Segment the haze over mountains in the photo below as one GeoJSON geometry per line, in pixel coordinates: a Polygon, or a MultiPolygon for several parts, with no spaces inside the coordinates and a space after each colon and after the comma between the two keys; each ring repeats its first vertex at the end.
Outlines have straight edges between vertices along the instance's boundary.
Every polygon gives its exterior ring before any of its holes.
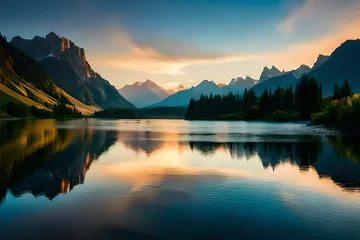
{"type": "Polygon", "coordinates": [[[140,82],[135,82],[135,83],[131,85],[127,85],[120,89],[118,89],[119,93],[132,103],[137,107],[140,108],[154,104],[166,98],[172,94],[175,93],[173,90],[166,90],[158,85],[149,79],[142,83],[140,82]]]}
{"type": "Polygon", "coordinates": [[[216,95],[224,95],[230,92],[242,94],[245,88],[250,88],[255,85],[256,80],[253,79],[248,76],[246,78],[238,77],[237,79],[233,78],[228,85],[222,86],[217,84],[213,81],[208,80],[204,80],[196,86],[186,90],[178,92],[170,96],[162,101],[151,106],[151,107],[170,106],[187,106],[191,98],[199,98],[202,94],[207,95],[211,94],[216,95]]]}

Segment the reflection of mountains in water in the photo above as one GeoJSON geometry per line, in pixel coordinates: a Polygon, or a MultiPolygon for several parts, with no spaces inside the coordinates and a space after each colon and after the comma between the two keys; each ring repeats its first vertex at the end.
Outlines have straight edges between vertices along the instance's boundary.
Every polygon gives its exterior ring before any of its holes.
{"type": "Polygon", "coordinates": [[[260,159],[264,168],[270,168],[275,171],[277,166],[287,163],[298,166],[301,171],[305,171],[310,168],[315,169],[320,177],[329,177],[337,184],[347,190],[360,190],[360,143],[355,139],[336,137],[328,137],[327,142],[320,137],[312,137],[309,141],[287,142],[234,142],[224,143],[197,141],[188,141],[192,137],[187,135],[169,134],[149,132],[122,132],[93,130],[88,128],[70,129],[56,128],[54,121],[34,121],[29,124],[22,122],[0,122],[0,189],[0,203],[9,188],[14,196],[20,196],[26,192],[31,192],[34,196],[44,195],[51,200],[59,194],[68,192],[75,186],[84,182],[85,176],[91,164],[104,152],[117,141],[122,142],[126,147],[138,152],[143,152],[150,156],[153,152],[176,148],[181,152],[188,147],[193,151],[197,151],[206,156],[225,150],[234,158],[251,160],[255,156],[260,159]]]}
{"type": "MultiPolygon", "coordinates": [[[[85,175],[93,161],[95,160],[115,142],[116,138],[112,132],[98,131],[94,131],[90,129],[80,129],[76,130],[64,129],[59,129],[52,127],[44,127],[44,122],[42,121],[40,126],[33,122],[28,128],[21,123],[7,123],[7,127],[8,141],[1,141],[5,139],[0,139],[0,153],[1,157],[0,166],[0,192],[0,199],[5,197],[7,189],[10,189],[14,196],[19,196],[26,192],[31,192],[34,196],[44,195],[51,200],[59,194],[68,192],[75,186],[84,182],[85,175]],[[16,153],[14,152],[15,148],[19,148],[16,153]]],[[[50,125],[54,123],[49,122],[50,125]]]]}

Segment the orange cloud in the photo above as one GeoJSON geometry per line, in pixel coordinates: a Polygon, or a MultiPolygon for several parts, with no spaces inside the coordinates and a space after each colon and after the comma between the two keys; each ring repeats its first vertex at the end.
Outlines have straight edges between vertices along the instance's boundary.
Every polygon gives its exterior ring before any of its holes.
{"type": "Polygon", "coordinates": [[[294,9],[283,21],[281,21],[277,27],[278,30],[283,33],[290,33],[294,31],[301,32],[305,28],[309,28],[309,26],[317,28],[321,30],[326,30],[326,26],[332,26],[338,24],[343,25],[350,21],[359,16],[360,4],[360,0],[349,0],[345,1],[333,0],[305,0],[303,4],[298,8],[294,9]]]}
{"type": "Polygon", "coordinates": [[[304,42],[289,46],[283,52],[279,53],[270,54],[264,57],[268,59],[275,64],[280,66],[286,69],[292,69],[296,67],[302,63],[312,66],[316,59],[319,54],[329,55],[339,46],[344,42],[349,39],[358,39],[360,36],[360,16],[358,18],[348,23],[341,25],[339,25],[333,30],[329,33],[322,36],[309,41],[304,42]]]}
{"type": "Polygon", "coordinates": [[[178,48],[179,46],[178,52],[169,54],[161,52],[154,48],[136,43],[125,31],[109,31],[108,34],[111,41],[123,50],[126,49],[127,51],[121,51],[111,55],[97,57],[95,61],[101,62],[103,65],[152,73],[173,74],[183,74],[184,72],[181,68],[194,64],[215,63],[219,63],[237,61],[242,61],[254,58],[256,56],[241,54],[235,54],[213,53],[199,50],[193,45],[179,43],[178,48]]]}

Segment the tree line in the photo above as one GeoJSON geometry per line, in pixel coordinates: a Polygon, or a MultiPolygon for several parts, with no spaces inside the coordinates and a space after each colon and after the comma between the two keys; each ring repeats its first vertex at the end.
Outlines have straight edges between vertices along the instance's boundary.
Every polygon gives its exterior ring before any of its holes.
{"type": "Polygon", "coordinates": [[[311,120],[311,114],[320,111],[322,106],[322,85],[317,82],[314,78],[303,77],[297,84],[294,92],[292,85],[284,89],[279,87],[273,92],[270,90],[265,89],[258,99],[254,91],[245,89],[243,95],[230,93],[226,95],[211,95],[207,96],[203,95],[198,99],[191,99],[185,116],[186,119],[233,119],[256,120],[277,120],[281,121],[292,120],[311,120]]]}
{"type": "Polygon", "coordinates": [[[255,93],[252,89],[248,90],[246,88],[242,96],[239,93],[235,94],[231,92],[226,95],[216,95],[210,94],[209,96],[205,95],[201,95],[199,99],[191,98],[185,116],[186,119],[215,119],[221,116],[229,114],[241,112],[245,112],[253,106],[257,104],[257,99],[255,93]]]}

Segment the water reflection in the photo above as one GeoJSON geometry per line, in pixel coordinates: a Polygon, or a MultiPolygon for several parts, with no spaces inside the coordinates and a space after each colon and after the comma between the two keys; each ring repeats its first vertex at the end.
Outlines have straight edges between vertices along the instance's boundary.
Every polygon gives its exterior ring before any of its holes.
{"type": "Polygon", "coordinates": [[[55,128],[56,122],[52,120],[47,121],[33,121],[23,122],[19,121],[1,122],[0,127],[2,133],[0,141],[0,201],[4,199],[6,194],[6,190],[9,188],[14,196],[19,196],[29,192],[36,196],[44,195],[51,200],[59,194],[71,191],[75,186],[84,182],[86,174],[92,163],[116,141],[116,136],[115,132],[107,131],[98,131],[87,128],[73,130],[69,129],[55,128]]]}
{"type": "MultiPolygon", "coordinates": [[[[232,123],[222,123],[216,131],[198,132],[187,129],[193,127],[192,123],[181,122],[180,130],[160,128],[160,122],[155,122],[156,128],[152,128],[151,122],[130,124],[107,121],[94,121],[90,120],[59,122],[51,121],[0,122],[0,193],[3,201],[0,205],[0,236],[5,239],[45,238],[84,239],[210,239],[214,238],[239,239],[355,239],[360,237],[357,230],[360,219],[359,191],[360,185],[359,142],[355,139],[344,137],[327,137],[315,134],[291,135],[262,134],[252,135],[231,131],[236,128],[232,123]]],[[[297,131],[301,132],[299,125],[294,125],[297,131]]],[[[173,126],[173,121],[166,124],[173,126]]]]}
{"type": "MultiPolygon", "coordinates": [[[[131,131],[101,130],[84,126],[79,128],[58,127],[59,123],[52,120],[47,121],[9,122],[0,122],[1,133],[0,140],[0,201],[5,198],[7,190],[11,191],[12,195],[19,197],[26,193],[30,193],[37,197],[43,195],[51,200],[60,194],[70,192],[76,185],[84,183],[86,174],[92,163],[117,142],[138,154],[145,153],[148,157],[157,152],[161,152],[171,149],[177,149],[179,154],[187,150],[200,153],[205,157],[209,157],[220,152],[227,152],[232,159],[251,161],[259,158],[264,169],[271,169],[276,172],[278,167],[288,164],[298,167],[299,171],[308,171],[313,168],[320,178],[330,178],[337,185],[348,191],[358,191],[360,187],[360,148],[358,141],[347,137],[299,136],[296,141],[289,142],[279,138],[279,142],[220,142],[198,141],[200,135],[171,133],[146,131],[131,131]]],[[[177,169],[165,169],[161,171],[174,171],[177,169]]],[[[131,168],[127,172],[131,174],[131,168]]]]}

